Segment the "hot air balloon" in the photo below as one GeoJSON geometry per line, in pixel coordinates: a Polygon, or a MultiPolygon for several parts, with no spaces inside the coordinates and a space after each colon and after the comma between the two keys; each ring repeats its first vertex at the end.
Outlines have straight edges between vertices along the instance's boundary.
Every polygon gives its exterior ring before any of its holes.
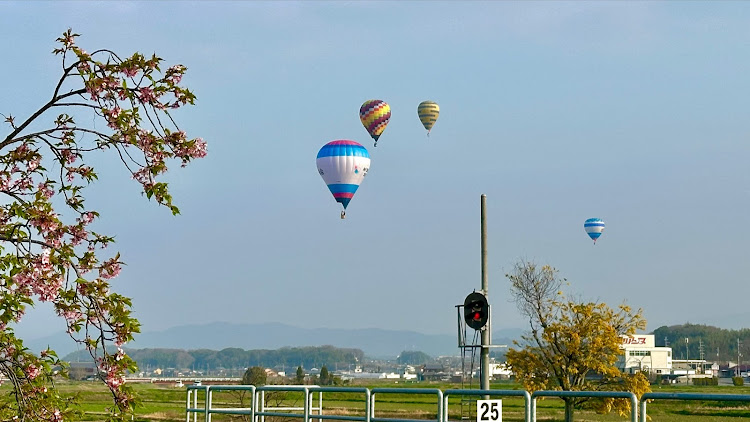
{"type": "MultiPolygon", "coordinates": [[[[318,152],[316,162],[318,171],[337,202],[341,203],[345,210],[369,170],[370,164],[369,152],[359,143],[349,140],[334,140],[324,145],[318,152]]],[[[341,219],[345,218],[345,211],[341,211],[341,219]]]]}
{"type": "Polygon", "coordinates": [[[377,146],[377,142],[387,125],[391,116],[390,106],[384,101],[380,100],[366,100],[360,108],[360,118],[362,123],[375,142],[374,146],[377,146]]]}
{"type": "Polygon", "coordinates": [[[604,221],[598,218],[590,218],[585,221],[584,226],[585,231],[594,242],[595,245],[597,239],[601,236],[602,232],[604,231],[605,225],[604,221]]]}
{"type": "Polygon", "coordinates": [[[432,101],[424,101],[419,104],[418,109],[418,115],[420,120],[425,128],[428,132],[428,136],[439,115],[439,108],[438,104],[432,101]]]}

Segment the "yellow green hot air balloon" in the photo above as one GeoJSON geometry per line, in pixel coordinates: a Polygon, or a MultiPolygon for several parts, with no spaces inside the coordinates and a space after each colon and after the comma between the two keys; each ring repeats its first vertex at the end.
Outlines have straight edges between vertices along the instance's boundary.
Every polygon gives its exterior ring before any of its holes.
{"type": "Polygon", "coordinates": [[[418,109],[418,115],[420,120],[425,128],[428,132],[428,137],[430,131],[435,123],[439,115],[439,108],[438,104],[432,101],[424,101],[419,104],[418,109]]]}
{"type": "Polygon", "coordinates": [[[377,141],[386,127],[391,116],[390,106],[384,101],[380,100],[369,100],[364,102],[360,108],[360,118],[362,123],[375,142],[375,146],[377,146],[377,141]]]}

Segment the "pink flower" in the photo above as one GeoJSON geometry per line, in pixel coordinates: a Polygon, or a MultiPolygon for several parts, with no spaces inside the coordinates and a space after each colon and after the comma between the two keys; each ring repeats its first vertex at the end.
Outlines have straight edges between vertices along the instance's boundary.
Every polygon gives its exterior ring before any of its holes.
{"type": "Polygon", "coordinates": [[[184,65],[174,65],[169,68],[166,73],[166,79],[174,85],[176,85],[180,83],[183,75],[186,69],[184,65]]]}
{"type": "Polygon", "coordinates": [[[25,370],[27,377],[31,380],[35,379],[40,373],[41,372],[39,368],[38,368],[33,364],[29,364],[25,370]]]}
{"type": "Polygon", "coordinates": [[[117,277],[121,271],[121,267],[119,263],[113,259],[111,259],[104,263],[104,264],[99,270],[99,276],[105,279],[111,279],[117,277]]]}
{"type": "Polygon", "coordinates": [[[86,84],[86,90],[91,96],[91,100],[97,100],[98,96],[103,92],[104,88],[104,82],[100,79],[90,79],[86,84]]]}
{"type": "Polygon", "coordinates": [[[75,37],[72,34],[68,33],[62,41],[65,47],[72,47],[74,44],[75,37]]]}
{"type": "Polygon", "coordinates": [[[72,237],[71,243],[75,246],[79,245],[82,242],[87,239],[89,233],[80,226],[70,226],[69,231],[72,237]]]}
{"type": "Polygon", "coordinates": [[[40,163],[41,157],[38,157],[34,159],[29,161],[27,164],[27,171],[31,172],[37,169],[38,168],[40,163]]]}
{"type": "Polygon", "coordinates": [[[95,216],[96,215],[92,212],[87,212],[83,214],[81,218],[83,222],[85,225],[89,224],[94,220],[95,216]]]}
{"type": "Polygon", "coordinates": [[[65,165],[66,164],[70,164],[74,163],[77,159],[77,157],[75,153],[70,149],[63,149],[58,151],[65,165]]]}
{"type": "Polygon", "coordinates": [[[126,75],[128,77],[133,77],[137,75],[138,71],[139,71],[137,67],[133,66],[131,67],[123,68],[121,69],[122,73],[126,75]]]}
{"type": "Polygon", "coordinates": [[[62,311],[62,315],[65,320],[69,322],[74,322],[80,320],[83,316],[82,312],[72,310],[62,311]]]}
{"type": "Polygon", "coordinates": [[[134,172],[132,177],[143,185],[150,184],[151,180],[151,176],[149,170],[149,169],[144,167],[134,172]]]}
{"type": "Polygon", "coordinates": [[[151,102],[156,100],[156,97],[152,88],[148,87],[141,87],[139,90],[139,98],[142,102],[147,103],[151,103],[151,102]]]}
{"type": "Polygon", "coordinates": [[[44,183],[40,183],[38,186],[38,190],[46,199],[50,199],[54,194],[53,190],[48,182],[44,183]]]}

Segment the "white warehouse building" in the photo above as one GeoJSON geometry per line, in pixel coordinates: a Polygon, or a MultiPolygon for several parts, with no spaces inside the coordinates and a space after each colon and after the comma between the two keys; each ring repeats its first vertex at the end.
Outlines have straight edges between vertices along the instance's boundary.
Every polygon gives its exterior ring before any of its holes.
{"type": "Polygon", "coordinates": [[[625,372],[633,373],[638,372],[644,372],[658,374],[670,374],[672,370],[672,349],[669,347],[655,347],[655,336],[652,334],[637,334],[632,336],[622,336],[622,342],[620,347],[624,350],[617,363],[618,367],[625,372]]]}

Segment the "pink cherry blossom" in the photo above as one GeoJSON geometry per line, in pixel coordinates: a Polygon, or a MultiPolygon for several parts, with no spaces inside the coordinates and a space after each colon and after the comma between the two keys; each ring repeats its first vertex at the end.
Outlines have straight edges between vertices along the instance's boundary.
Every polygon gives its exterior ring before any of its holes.
{"type": "Polygon", "coordinates": [[[121,69],[122,73],[126,75],[128,77],[133,77],[137,75],[139,70],[137,67],[133,66],[129,67],[125,67],[121,69]]]}
{"type": "Polygon", "coordinates": [[[87,61],[83,61],[79,63],[77,67],[80,73],[86,73],[90,71],[91,69],[89,64],[87,61]]]}
{"type": "Polygon", "coordinates": [[[40,373],[41,372],[39,368],[38,368],[33,364],[29,364],[25,369],[26,376],[30,379],[32,380],[36,378],[40,373]]]}
{"type": "Polygon", "coordinates": [[[95,218],[95,214],[92,212],[87,212],[83,214],[81,218],[82,222],[86,225],[90,224],[94,219],[95,218]]]}
{"type": "Polygon", "coordinates": [[[111,279],[117,277],[121,271],[121,267],[119,262],[118,262],[113,259],[109,259],[111,260],[106,261],[103,266],[99,270],[99,276],[105,279],[111,279]]]}
{"type": "Polygon", "coordinates": [[[139,90],[139,98],[142,102],[146,103],[150,103],[156,100],[156,97],[154,92],[152,88],[148,87],[141,87],[139,90]]]}
{"type": "Polygon", "coordinates": [[[47,182],[43,183],[39,183],[38,188],[39,192],[47,199],[49,199],[54,195],[54,191],[51,187],[51,185],[48,180],[47,182]]]}
{"type": "Polygon", "coordinates": [[[63,164],[73,164],[77,159],[77,155],[70,149],[60,149],[59,153],[63,161],[63,164]]]}

